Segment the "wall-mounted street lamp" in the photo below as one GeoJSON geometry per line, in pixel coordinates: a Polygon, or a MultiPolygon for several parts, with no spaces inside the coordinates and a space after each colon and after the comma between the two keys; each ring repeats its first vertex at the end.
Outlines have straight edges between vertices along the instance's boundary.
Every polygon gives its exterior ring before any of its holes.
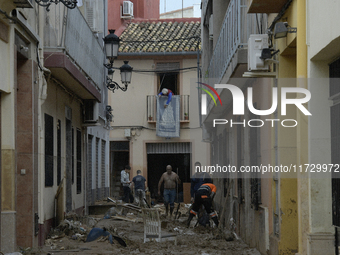
{"type": "Polygon", "coordinates": [[[74,9],[77,5],[77,0],[35,0],[35,2],[39,5],[43,7],[46,7],[46,10],[49,11],[49,7],[52,3],[57,4],[60,2],[62,2],[66,7],[70,9],[74,9]]]}
{"type": "Polygon", "coordinates": [[[125,87],[122,87],[117,84],[113,79],[114,70],[111,68],[110,67],[108,71],[107,82],[107,88],[113,92],[114,92],[115,89],[119,89],[125,92],[127,89],[128,85],[131,81],[132,73],[132,69],[133,69],[129,64],[128,66],[128,61],[124,61],[124,66],[123,64],[120,68],[121,80],[124,85],[125,83],[125,87]]]}
{"type": "Polygon", "coordinates": [[[116,59],[118,55],[119,44],[120,40],[118,36],[114,34],[115,30],[109,30],[109,34],[103,39],[104,41],[105,46],[106,58],[109,59],[110,63],[110,64],[104,65],[108,68],[109,68],[108,65],[110,65],[110,68],[112,68],[112,65],[114,61],[114,59],[116,59]]]}
{"type": "Polygon", "coordinates": [[[131,81],[132,73],[133,68],[129,65],[128,66],[128,61],[124,61],[124,66],[123,64],[120,68],[121,80],[125,87],[123,87],[119,86],[117,82],[113,81],[113,73],[114,75],[113,65],[114,59],[116,59],[118,55],[118,51],[119,45],[120,40],[118,36],[114,34],[115,30],[109,30],[110,34],[105,37],[104,39],[106,56],[110,63],[104,65],[108,70],[107,82],[106,84],[107,88],[113,92],[114,92],[115,89],[119,89],[125,92],[127,89],[128,85],[131,81]]]}
{"type": "Polygon", "coordinates": [[[287,22],[279,22],[275,24],[274,31],[274,38],[276,39],[283,38],[287,36],[287,33],[295,33],[297,32],[297,28],[290,27],[287,22]]]}

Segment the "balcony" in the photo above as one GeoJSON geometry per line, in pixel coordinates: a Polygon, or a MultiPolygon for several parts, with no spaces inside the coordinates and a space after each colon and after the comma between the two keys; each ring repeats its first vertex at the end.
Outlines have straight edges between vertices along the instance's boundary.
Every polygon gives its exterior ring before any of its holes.
{"type": "MultiPolygon", "coordinates": [[[[259,28],[264,34],[267,27],[265,27],[267,23],[267,15],[263,15],[263,19],[262,24],[264,24],[262,28],[257,26],[255,14],[247,14],[247,9],[246,0],[231,0],[221,27],[220,33],[209,64],[208,73],[209,78],[213,78],[216,79],[216,83],[220,83],[232,61],[233,61],[237,52],[243,48],[247,48],[248,39],[251,34],[256,34],[260,33],[259,28]]],[[[245,64],[247,60],[246,56],[247,52],[245,50],[242,62],[245,64]]],[[[228,73],[233,73],[237,63],[232,71],[228,69],[228,73]]]]}
{"type": "Polygon", "coordinates": [[[274,0],[276,1],[270,0],[248,0],[248,4],[249,8],[248,13],[279,13],[280,11],[288,0],[274,0]]]}
{"type": "MultiPolygon", "coordinates": [[[[146,99],[147,99],[147,119],[148,123],[156,123],[157,121],[157,108],[156,104],[157,100],[157,96],[155,95],[148,95],[146,99]]],[[[189,105],[189,95],[180,95],[180,122],[182,123],[186,123],[190,122],[189,105]]]]}
{"type": "Polygon", "coordinates": [[[78,8],[72,9],[52,7],[56,9],[45,13],[45,17],[44,38],[44,50],[45,66],[52,71],[52,75],[60,81],[63,85],[83,99],[85,99],[101,101],[101,91],[103,86],[104,76],[104,69],[103,65],[105,58],[103,47],[98,41],[78,8]]]}

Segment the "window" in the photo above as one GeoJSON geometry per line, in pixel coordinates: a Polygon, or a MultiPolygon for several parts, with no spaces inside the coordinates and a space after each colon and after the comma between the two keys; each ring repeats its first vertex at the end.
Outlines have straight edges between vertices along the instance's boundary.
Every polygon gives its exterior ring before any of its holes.
{"type": "Polygon", "coordinates": [[[80,129],[77,129],[77,136],[76,134],[77,139],[76,143],[77,149],[76,155],[77,159],[77,180],[76,178],[77,184],[77,194],[80,194],[81,192],[82,184],[81,186],[82,175],[82,171],[81,166],[82,168],[81,161],[81,156],[82,152],[81,147],[81,133],[80,129]]]}
{"type": "MultiPolygon", "coordinates": [[[[340,130],[339,126],[340,120],[340,104],[336,102],[338,100],[335,100],[333,105],[330,107],[331,117],[331,164],[340,164],[340,130]]],[[[332,203],[333,221],[333,225],[340,227],[340,184],[339,173],[337,173],[332,170],[332,203]]],[[[334,96],[340,93],[340,59],[339,59],[330,64],[329,68],[330,84],[329,83],[330,96],[334,96]]]]}
{"type": "Polygon", "coordinates": [[[157,75],[158,85],[157,89],[158,93],[164,88],[170,89],[175,95],[179,95],[180,94],[179,81],[179,74],[180,64],[177,62],[172,62],[168,63],[157,63],[156,69],[157,75]]]}
{"type": "Polygon", "coordinates": [[[53,133],[53,117],[47,114],[45,114],[45,163],[45,187],[49,187],[53,186],[53,156],[54,152],[53,133]]]}
{"type": "Polygon", "coordinates": [[[57,185],[59,185],[61,181],[61,122],[62,121],[58,120],[57,129],[57,185]]]}
{"type": "MultiPolygon", "coordinates": [[[[249,142],[250,142],[249,146],[250,150],[250,165],[253,166],[258,166],[260,163],[260,135],[259,128],[255,127],[250,127],[250,138],[249,142]]],[[[251,187],[251,203],[254,209],[258,210],[261,203],[261,174],[256,172],[252,173],[251,172],[251,177],[250,181],[251,187]]],[[[250,114],[250,119],[259,119],[259,117],[251,113],[250,114]]],[[[256,107],[256,102],[254,105],[255,109],[256,107]]]]}
{"type": "Polygon", "coordinates": [[[74,164],[75,160],[74,149],[74,144],[75,146],[74,141],[74,129],[72,126],[72,185],[74,182],[74,167],[75,169],[74,164]]]}

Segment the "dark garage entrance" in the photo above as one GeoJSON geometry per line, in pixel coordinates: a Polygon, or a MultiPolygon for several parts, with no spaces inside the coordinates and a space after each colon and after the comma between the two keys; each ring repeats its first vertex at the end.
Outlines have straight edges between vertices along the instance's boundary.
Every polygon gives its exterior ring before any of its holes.
{"type": "Polygon", "coordinates": [[[173,172],[177,173],[182,183],[178,187],[178,197],[180,202],[183,202],[183,183],[190,183],[190,173],[191,151],[191,143],[154,143],[150,144],[147,144],[147,152],[148,186],[151,193],[151,197],[156,199],[161,202],[163,198],[163,184],[161,190],[161,198],[158,197],[158,183],[160,179],[162,174],[166,171],[166,166],[171,164],[173,172]]]}

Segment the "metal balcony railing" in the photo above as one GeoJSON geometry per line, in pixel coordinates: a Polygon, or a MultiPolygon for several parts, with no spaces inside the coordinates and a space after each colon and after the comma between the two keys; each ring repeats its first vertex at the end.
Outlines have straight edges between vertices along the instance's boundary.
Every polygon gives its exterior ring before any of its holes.
{"type": "MultiPolygon", "coordinates": [[[[156,122],[157,120],[157,103],[156,105],[157,96],[153,95],[147,95],[147,120],[150,122],[156,122]]],[[[189,95],[180,95],[180,121],[184,122],[190,120],[189,103],[189,95]]]]}
{"type": "Polygon", "coordinates": [[[97,89],[101,90],[103,85],[105,68],[103,66],[105,59],[105,55],[103,47],[103,44],[100,44],[82,14],[78,8],[72,9],[68,9],[62,5],[59,5],[52,8],[50,12],[45,12],[44,43],[44,47],[46,51],[54,51],[65,52],[72,61],[76,65],[93,81],[97,89]]]}
{"type": "Polygon", "coordinates": [[[231,0],[227,9],[225,17],[221,27],[220,33],[208,68],[208,74],[209,78],[217,79],[217,84],[221,81],[233,57],[238,49],[247,46],[249,36],[260,32],[265,33],[267,28],[267,15],[264,14],[260,17],[256,17],[257,14],[247,14],[247,0],[231,0]],[[260,26],[262,22],[262,28],[260,26]]]}

